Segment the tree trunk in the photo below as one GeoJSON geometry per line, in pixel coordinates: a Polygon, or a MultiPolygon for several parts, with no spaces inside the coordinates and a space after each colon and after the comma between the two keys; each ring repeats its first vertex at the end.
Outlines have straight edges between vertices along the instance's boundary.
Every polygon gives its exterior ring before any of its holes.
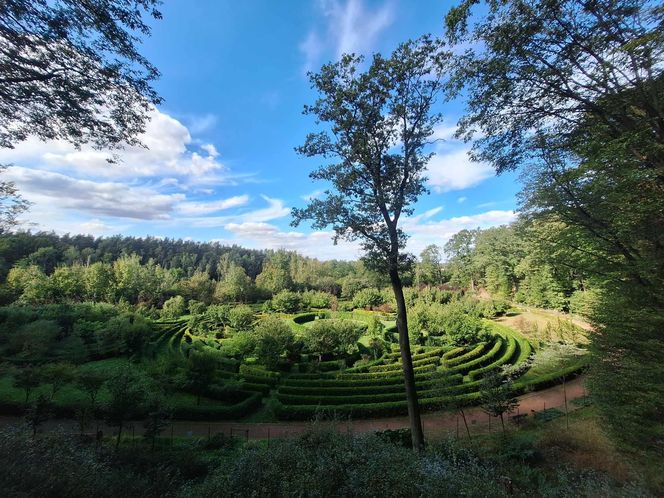
{"type": "Polygon", "coordinates": [[[396,301],[397,309],[397,317],[396,321],[399,337],[399,342],[403,369],[405,381],[405,385],[413,448],[417,452],[421,452],[424,448],[424,438],[417,395],[409,341],[406,307],[402,284],[397,269],[391,269],[389,273],[396,301]]]}
{"type": "Polygon", "coordinates": [[[462,416],[466,430],[469,440],[473,439],[471,437],[471,436],[467,422],[467,420],[463,408],[460,408],[459,410],[462,416]]]}
{"type": "Polygon", "coordinates": [[[500,413],[500,417],[501,423],[503,434],[505,433],[505,427],[504,422],[503,413],[500,413]]]}
{"type": "Polygon", "coordinates": [[[118,433],[116,441],[115,450],[117,451],[119,447],[123,426],[123,422],[120,422],[119,425],[118,433]]]}

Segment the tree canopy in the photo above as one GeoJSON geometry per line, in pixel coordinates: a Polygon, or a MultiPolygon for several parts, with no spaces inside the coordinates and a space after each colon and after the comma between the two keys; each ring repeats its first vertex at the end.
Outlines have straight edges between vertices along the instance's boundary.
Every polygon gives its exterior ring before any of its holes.
{"type": "Polygon", "coordinates": [[[159,75],[158,70],[140,53],[137,46],[142,36],[149,36],[151,28],[147,18],[160,19],[159,0],[134,0],[81,2],[76,0],[13,0],[0,3],[0,130],[0,147],[12,147],[32,135],[44,140],[59,139],[66,140],[78,146],[88,142],[97,148],[116,147],[122,144],[139,144],[137,135],[144,130],[149,111],[161,101],[151,84],[159,75]]]}

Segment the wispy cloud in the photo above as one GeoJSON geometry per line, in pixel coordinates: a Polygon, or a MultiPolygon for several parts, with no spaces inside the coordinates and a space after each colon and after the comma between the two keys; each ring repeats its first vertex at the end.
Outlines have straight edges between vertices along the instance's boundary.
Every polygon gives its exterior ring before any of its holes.
{"type": "Polygon", "coordinates": [[[395,6],[393,2],[389,1],[376,8],[368,8],[362,0],[326,0],[319,2],[319,9],[322,16],[322,21],[310,29],[305,39],[300,43],[299,48],[305,59],[303,67],[305,72],[316,69],[324,57],[337,60],[345,53],[367,54],[374,50],[379,35],[395,21],[395,6]]]}
{"type": "Polygon", "coordinates": [[[204,215],[232,208],[246,205],[250,199],[248,195],[242,195],[225,199],[221,199],[205,202],[181,202],[176,207],[177,211],[187,216],[204,215]]]}
{"type": "Polygon", "coordinates": [[[262,199],[267,202],[267,207],[230,215],[209,217],[192,218],[187,221],[196,227],[207,228],[224,227],[229,224],[258,223],[265,222],[286,217],[290,214],[290,208],[285,206],[283,200],[261,195],[262,199]]]}

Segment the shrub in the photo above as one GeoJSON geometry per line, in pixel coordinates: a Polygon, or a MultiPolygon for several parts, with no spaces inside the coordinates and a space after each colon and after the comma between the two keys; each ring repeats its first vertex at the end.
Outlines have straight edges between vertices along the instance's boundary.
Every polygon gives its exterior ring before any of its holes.
{"type": "Polygon", "coordinates": [[[254,313],[250,306],[244,305],[240,305],[231,308],[228,313],[228,323],[235,331],[247,331],[251,329],[254,321],[254,313]]]}
{"type": "Polygon", "coordinates": [[[382,294],[379,290],[372,288],[366,288],[358,291],[353,295],[352,303],[355,308],[359,308],[372,309],[379,306],[385,302],[384,298],[382,294]]]}
{"type": "Polygon", "coordinates": [[[184,297],[179,295],[171,298],[165,301],[162,307],[161,313],[161,317],[165,319],[174,319],[184,315],[186,310],[185,301],[184,297]]]}
{"type": "Polygon", "coordinates": [[[303,308],[303,301],[302,297],[299,293],[287,290],[283,290],[273,296],[271,300],[271,306],[274,311],[286,313],[293,313],[303,308]]]}
{"type": "Polygon", "coordinates": [[[464,354],[456,356],[452,358],[447,358],[443,357],[443,363],[445,367],[452,367],[463,363],[475,358],[481,354],[485,350],[486,344],[484,343],[479,343],[476,347],[464,354]]]}
{"type": "Polygon", "coordinates": [[[504,342],[502,337],[496,335],[492,348],[482,355],[464,363],[453,366],[445,369],[446,372],[451,373],[464,373],[469,371],[476,367],[480,367],[493,360],[497,354],[501,351],[504,342]]]}
{"type": "Polygon", "coordinates": [[[367,324],[350,320],[318,320],[305,330],[305,343],[310,351],[319,356],[319,362],[323,354],[329,353],[342,354],[352,353],[356,348],[356,344],[359,339],[367,330],[367,324]]]}
{"type": "Polygon", "coordinates": [[[256,343],[255,354],[266,367],[272,369],[276,368],[281,355],[285,353],[291,349],[294,342],[294,335],[290,326],[284,320],[271,316],[260,321],[254,330],[255,342],[256,343]]]}
{"type": "Polygon", "coordinates": [[[309,308],[316,308],[325,309],[332,308],[336,306],[336,297],[330,293],[318,291],[306,291],[301,295],[302,299],[302,303],[304,307],[309,308]]]}

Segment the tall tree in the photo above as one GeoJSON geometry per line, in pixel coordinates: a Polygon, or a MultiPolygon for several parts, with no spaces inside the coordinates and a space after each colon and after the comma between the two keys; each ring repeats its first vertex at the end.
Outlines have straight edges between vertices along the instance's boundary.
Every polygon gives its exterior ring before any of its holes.
{"type": "Polygon", "coordinates": [[[419,285],[439,285],[443,283],[442,263],[441,265],[442,257],[440,247],[434,244],[431,244],[424,248],[420,255],[420,260],[416,266],[415,275],[415,282],[419,285]]]}
{"type": "Polygon", "coordinates": [[[664,403],[664,382],[658,372],[664,353],[661,331],[664,326],[664,147],[664,11],[660,3],[647,0],[608,0],[596,3],[579,0],[512,0],[508,2],[489,2],[477,17],[470,14],[477,0],[466,0],[446,16],[449,39],[471,47],[458,59],[456,77],[468,98],[466,113],[461,121],[460,134],[470,139],[476,130],[482,133],[473,148],[475,157],[491,162],[499,172],[527,165],[527,184],[522,194],[522,207],[542,237],[543,252],[551,255],[552,264],[571,268],[577,274],[591,275],[601,292],[593,317],[599,333],[592,335],[595,357],[591,386],[596,403],[616,436],[642,448],[662,446],[664,403]],[[541,230],[541,226],[557,227],[556,232],[541,230]]]}
{"type": "Polygon", "coordinates": [[[432,107],[445,84],[444,73],[449,57],[442,44],[427,37],[400,45],[388,58],[375,54],[366,70],[362,70],[363,58],[345,54],[339,62],[324,65],[318,74],[310,74],[312,85],[321,95],[313,105],[305,107],[305,112],[330,125],[329,130],[308,134],[304,145],[297,149],[300,154],[310,157],[319,156],[336,161],[309,174],[312,179],[328,182],[332,187],[323,197],[311,200],[306,208],[293,210],[295,226],[305,219],[313,220],[314,228],[333,227],[336,239],[360,240],[365,253],[365,265],[389,274],[397,305],[397,320],[413,446],[418,451],[423,448],[424,442],[410,349],[405,302],[400,274],[412,261],[412,257],[403,252],[407,235],[398,227],[401,216],[413,214],[412,204],[425,192],[424,172],[429,156],[424,150],[436,124],[442,121],[442,116],[432,112],[432,107]]]}
{"type": "Polygon", "coordinates": [[[159,0],[80,1],[76,0],[8,0],[0,3],[0,147],[12,147],[32,135],[44,140],[55,139],[66,140],[78,146],[87,142],[98,148],[139,143],[137,135],[144,130],[149,110],[161,100],[151,85],[159,74],[156,68],[140,54],[137,47],[141,36],[149,36],[151,28],[146,18],[160,19],[159,0]]]}

